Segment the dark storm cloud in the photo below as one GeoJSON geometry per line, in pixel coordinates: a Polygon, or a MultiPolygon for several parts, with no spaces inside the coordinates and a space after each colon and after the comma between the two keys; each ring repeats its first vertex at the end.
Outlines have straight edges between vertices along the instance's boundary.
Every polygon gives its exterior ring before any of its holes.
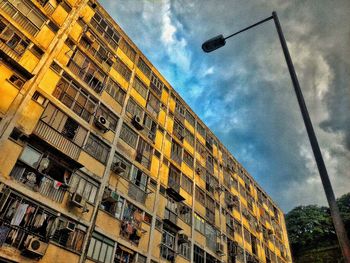
{"type": "Polygon", "coordinates": [[[325,204],[325,199],[291,83],[277,36],[272,21],[246,32],[227,42],[226,47],[209,54],[204,54],[200,48],[202,42],[212,36],[222,33],[227,35],[270,15],[273,9],[278,12],[296,69],[334,187],[337,196],[349,191],[350,186],[350,124],[350,89],[349,84],[350,26],[350,1],[333,2],[324,0],[300,1],[248,1],[232,0],[202,1],[169,0],[148,1],[120,0],[111,2],[103,1],[106,8],[152,62],[165,76],[173,86],[260,184],[286,211],[299,204],[318,203],[325,204]]]}

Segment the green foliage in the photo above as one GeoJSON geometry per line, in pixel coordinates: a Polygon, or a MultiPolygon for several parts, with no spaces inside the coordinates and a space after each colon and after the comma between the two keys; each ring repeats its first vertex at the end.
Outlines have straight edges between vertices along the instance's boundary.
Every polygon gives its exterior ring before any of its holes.
{"type": "MultiPolygon", "coordinates": [[[[328,208],[315,205],[309,205],[307,206],[299,206],[290,211],[286,216],[286,223],[293,256],[295,261],[312,251],[322,248],[337,245],[337,239],[328,208]]],[[[337,203],[343,219],[344,223],[349,235],[350,229],[350,192],[337,199],[337,203]]]]}

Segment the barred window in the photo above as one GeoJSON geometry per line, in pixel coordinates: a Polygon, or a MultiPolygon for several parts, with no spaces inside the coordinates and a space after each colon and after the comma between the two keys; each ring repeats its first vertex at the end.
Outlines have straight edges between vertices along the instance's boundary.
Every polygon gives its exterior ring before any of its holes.
{"type": "Polygon", "coordinates": [[[118,32],[107,22],[99,12],[96,12],[90,22],[90,25],[96,29],[103,37],[105,41],[106,41],[115,49],[117,48],[120,37],[118,32]]]}
{"type": "Polygon", "coordinates": [[[95,158],[101,162],[105,164],[107,160],[108,155],[110,150],[110,147],[101,140],[92,134],[90,134],[90,135],[84,148],[85,148],[85,151],[95,158]]]}
{"type": "Polygon", "coordinates": [[[116,63],[115,61],[114,67],[119,74],[127,81],[130,81],[132,72],[122,61],[120,58],[117,58],[116,63]]]}
{"type": "Polygon", "coordinates": [[[102,116],[108,120],[110,124],[109,123],[109,128],[114,131],[115,131],[116,127],[117,127],[118,117],[106,107],[104,105],[100,104],[96,112],[96,116],[102,116]]]}
{"type": "Polygon", "coordinates": [[[143,108],[136,103],[132,98],[129,98],[128,103],[127,101],[126,112],[131,116],[133,116],[138,115],[142,120],[143,114],[143,108]]]}
{"type": "Polygon", "coordinates": [[[72,174],[69,185],[70,185],[70,189],[72,192],[80,194],[84,199],[93,204],[95,203],[95,201],[97,193],[98,186],[99,186],[97,182],[93,181],[79,172],[72,174]]]}
{"type": "Polygon", "coordinates": [[[113,250],[115,245],[114,241],[99,234],[95,232],[94,232],[90,241],[87,254],[87,257],[92,259],[98,262],[105,263],[111,263],[113,259],[113,250]]]}
{"type": "Polygon", "coordinates": [[[149,66],[140,58],[138,61],[138,65],[137,65],[139,69],[143,72],[145,76],[149,78],[151,74],[151,70],[149,66]]]}
{"type": "Polygon", "coordinates": [[[149,93],[146,109],[150,112],[153,117],[157,118],[158,114],[160,110],[160,101],[151,93],[149,93]]]}
{"type": "Polygon", "coordinates": [[[186,120],[194,127],[195,127],[195,117],[188,111],[190,110],[186,110],[185,117],[186,120]]]}
{"type": "Polygon", "coordinates": [[[206,131],[204,127],[198,122],[197,123],[197,132],[200,134],[205,138],[206,136],[206,131]]]}
{"type": "Polygon", "coordinates": [[[182,175],[181,182],[181,186],[187,193],[192,194],[193,190],[192,191],[193,187],[193,184],[191,179],[184,175],[182,175]]]}
{"type": "Polygon", "coordinates": [[[183,221],[189,225],[192,225],[192,209],[188,206],[186,205],[182,202],[181,201],[178,205],[179,211],[179,216],[183,221]]]}
{"type": "Polygon", "coordinates": [[[156,74],[152,72],[151,79],[151,81],[150,86],[155,93],[159,96],[161,95],[163,87],[164,87],[164,83],[155,75],[156,74]]]}
{"type": "Polygon", "coordinates": [[[196,187],[195,196],[195,200],[202,204],[203,205],[205,205],[205,194],[203,190],[201,190],[197,185],[196,187]]]}
{"type": "Polygon", "coordinates": [[[10,26],[8,22],[4,20],[2,16],[0,16],[0,41],[4,43],[19,55],[22,55],[28,47],[30,42],[30,41],[11,26],[10,26]]]}
{"type": "Polygon", "coordinates": [[[203,250],[199,247],[195,245],[194,246],[194,254],[193,252],[194,256],[193,257],[194,263],[204,263],[204,250],[203,250]]]}
{"type": "Polygon", "coordinates": [[[88,122],[90,121],[94,113],[97,103],[98,102],[83,89],[78,86],[68,75],[64,74],[58,83],[52,95],[59,100],[69,108],[73,110],[77,115],[81,117],[88,122]]]}
{"type": "Polygon", "coordinates": [[[205,220],[199,216],[199,215],[195,213],[194,218],[194,223],[195,229],[204,235],[205,233],[205,220]]]}
{"type": "Polygon", "coordinates": [[[185,128],[185,137],[184,139],[192,146],[194,146],[194,136],[189,130],[185,128]]]}
{"type": "Polygon", "coordinates": [[[151,164],[152,152],[153,149],[150,144],[140,137],[137,148],[136,161],[142,164],[145,168],[150,169],[151,164]]]}
{"type": "Polygon", "coordinates": [[[136,51],[132,48],[130,44],[126,42],[126,40],[122,38],[119,45],[120,49],[125,53],[130,60],[135,61],[136,55],[136,51]]]}
{"type": "Polygon", "coordinates": [[[95,91],[95,92],[100,93],[104,88],[107,77],[105,73],[96,66],[94,62],[79,50],[76,50],[69,63],[68,68],[77,76],[95,91]]]}
{"type": "Polygon", "coordinates": [[[138,136],[136,132],[132,130],[129,126],[124,123],[123,123],[120,135],[120,138],[130,146],[135,149],[136,148],[137,140],[138,136]]]}
{"type": "Polygon", "coordinates": [[[147,96],[148,90],[146,86],[140,79],[136,77],[134,80],[133,85],[133,87],[143,98],[147,99],[147,96]]]}
{"type": "Polygon", "coordinates": [[[105,89],[108,94],[112,96],[111,97],[121,105],[123,105],[125,100],[126,94],[126,92],[115,82],[110,78],[109,78],[105,89]]]}
{"type": "Polygon", "coordinates": [[[173,159],[176,163],[181,164],[182,160],[182,147],[177,143],[173,140],[171,150],[171,155],[172,161],[173,159]]]}
{"type": "Polygon", "coordinates": [[[191,251],[191,249],[189,243],[185,242],[185,243],[180,244],[178,248],[179,254],[186,258],[186,259],[190,259],[191,251]]]}
{"type": "Polygon", "coordinates": [[[244,230],[244,238],[246,242],[250,244],[251,242],[251,234],[245,227],[244,230]]]}
{"type": "Polygon", "coordinates": [[[187,151],[184,151],[184,154],[183,159],[186,164],[190,167],[192,168],[193,167],[194,159],[187,151]]]}

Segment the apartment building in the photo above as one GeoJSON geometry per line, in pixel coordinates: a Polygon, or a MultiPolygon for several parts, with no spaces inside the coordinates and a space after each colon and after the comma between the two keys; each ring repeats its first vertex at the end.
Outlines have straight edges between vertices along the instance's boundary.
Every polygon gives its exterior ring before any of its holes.
{"type": "Polygon", "coordinates": [[[222,262],[292,262],[283,213],[271,199],[196,115],[108,14],[99,3],[86,0],[0,0],[0,262],[101,262],[105,263],[118,262],[193,262],[197,263],[222,262]]]}

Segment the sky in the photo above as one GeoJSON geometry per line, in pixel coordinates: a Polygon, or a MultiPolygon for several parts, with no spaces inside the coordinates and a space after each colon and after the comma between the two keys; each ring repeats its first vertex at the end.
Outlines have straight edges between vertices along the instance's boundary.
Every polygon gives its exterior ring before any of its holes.
{"type": "Polygon", "coordinates": [[[220,34],[226,36],[271,15],[271,11],[277,11],[309,111],[335,193],[337,197],[350,191],[350,13],[350,0],[331,1],[327,0],[175,0],[101,0],[102,5],[172,86],[280,207],[286,212],[299,205],[315,204],[326,205],[325,196],[286,65],[273,21],[268,22],[227,40],[226,46],[209,54],[203,52],[200,45],[207,39],[220,34]]]}

